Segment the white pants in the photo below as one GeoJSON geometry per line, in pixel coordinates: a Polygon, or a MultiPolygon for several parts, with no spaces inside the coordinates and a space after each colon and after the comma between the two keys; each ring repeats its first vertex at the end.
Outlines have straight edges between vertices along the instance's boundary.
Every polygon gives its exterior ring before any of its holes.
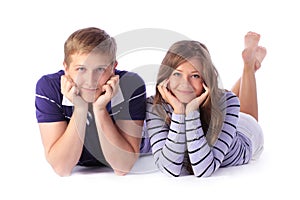
{"type": "Polygon", "coordinates": [[[237,128],[237,132],[238,131],[246,136],[251,140],[252,144],[252,160],[257,160],[260,156],[263,150],[264,142],[263,132],[260,126],[256,120],[255,118],[248,114],[240,112],[239,116],[239,120],[237,128]]]}

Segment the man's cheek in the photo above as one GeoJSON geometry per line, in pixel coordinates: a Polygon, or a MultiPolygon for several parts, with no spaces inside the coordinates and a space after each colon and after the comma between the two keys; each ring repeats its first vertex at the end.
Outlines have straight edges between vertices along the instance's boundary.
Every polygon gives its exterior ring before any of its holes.
{"type": "Polygon", "coordinates": [[[99,79],[98,84],[100,86],[101,86],[105,85],[110,78],[110,76],[106,76],[108,75],[104,76],[103,76],[99,79]]]}

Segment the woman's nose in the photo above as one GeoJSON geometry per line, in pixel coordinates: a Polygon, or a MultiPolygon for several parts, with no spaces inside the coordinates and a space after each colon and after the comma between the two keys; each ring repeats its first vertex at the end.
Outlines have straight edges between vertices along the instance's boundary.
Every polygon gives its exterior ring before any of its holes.
{"type": "Polygon", "coordinates": [[[185,85],[190,85],[189,77],[187,76],[182,76],[182,78],[180,80],[180,84],[185,85]]]}

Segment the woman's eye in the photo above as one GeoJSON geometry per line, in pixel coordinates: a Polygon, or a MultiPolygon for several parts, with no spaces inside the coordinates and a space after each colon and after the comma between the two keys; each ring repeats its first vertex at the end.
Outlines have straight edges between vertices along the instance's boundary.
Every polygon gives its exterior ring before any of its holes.
{"type": "Polygon", "coordinates": [[[192,78],[196,78],[196,79],[200,78],[200,75],[196,74],[194,74],[193,73],[192,78]]]}
{"type": "Polygon", "coordinates": [[[179,72],[175,72],[174,71],[173,76],[180,76],[180,73],[179,72]]]}

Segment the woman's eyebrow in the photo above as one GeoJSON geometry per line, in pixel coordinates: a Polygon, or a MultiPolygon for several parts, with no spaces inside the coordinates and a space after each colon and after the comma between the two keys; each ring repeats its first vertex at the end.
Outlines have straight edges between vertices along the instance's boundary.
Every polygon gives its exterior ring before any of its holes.
{"type": "MultiPolygon", "coordinates": [[[[200,72],[196,70],[189,73],[199,73],[200,75],[200,72]]],[[[175,69],[175,71],[184,72],[181,70],[175,69]]]]}

